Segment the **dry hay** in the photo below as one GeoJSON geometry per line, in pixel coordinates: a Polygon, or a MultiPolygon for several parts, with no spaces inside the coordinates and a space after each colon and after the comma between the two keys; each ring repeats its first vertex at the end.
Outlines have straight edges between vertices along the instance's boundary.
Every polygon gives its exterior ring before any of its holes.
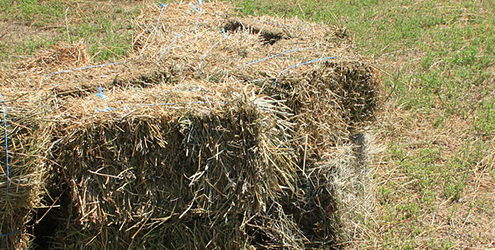
{"type": "MultiPolygon", "coordinates": [[[[23,217],[1,231],[21,228],[23,232],[9,238],[6,248],[14,246],[21,236],[26,246],[32,238],[26,229],[30,214],[40,206],[44,188],[44,205],[54,204],[43,223],[52,228],[44,242],[56,249],[76,248],[103,249],[138,248],[228,249],[251,248],[319,248],[336,247],[354,237],[368,206],[369,197],[366,166],[369,150],[363,131],[373,120],[378,101],[380,79],[366,61],[353,53],[349,43],[335,29],[294,19],[283,20],[268,17],[240,18],[230,13],[230,6],[218,2],[201,5],[201,12],[185,4],[171,4],[164,8],[149,5],[148,15],[141,16],[142,31],[134,38],[135,52],[123,61],[61,70],[55,65],[45,65],[38,71],[31,65],[48,60],[31,60],[25,68],[10,76],[1,93],[14,89],[30,93],[23,112],[36,114],[37,119],[27,117],[26,123],[16,122],[13,113],[8,121],[12,128],[28,127],[33,131],[17,141],[30,141],[32,146],[17,149],[35,153],[36,157],[25,157],[26,153],[15,154],[17,159],[30,162],[22,176],[33,175],[36,179],[28,182],[32,190],[16,205],[26,207],[23,217]]],[[[3,204],[2,216],[14,211],[3,204]]],[[[16,93],[8,97],[12,100],[24,95],[16,93]]]]}
{"type": "Polygon", "coordinates": [[[54,46],[49,50],[41,52],[29,59],[19,63],[15,66],[23,71],[28,70],[35,72],[39,74],[46,70],[54,70],[62,68],[76,67],[87,64],[89,61],[89,57],[87,54],[85,44],[83,40],[82,40],[77,43],[73,44],[65,44],[61,43],[54,46]]]}
{"type": "MultiPolygon", "coordinates": [[[[72,248],[88,242],[97,232],[93,230],[104,225],[119,233],[112,235],[113,242],[129,247],[147,245],[152,248],[159,244],[169,248],[202,248],[210,242],[211,247],[223,248],[230,246],[237,248],[245,243],[241,234],[242,220],[257,216],[276,200],[278,185],[288,186],[292,184],[288,179],[295,169],[283,154],[275,154],[272,148],[259,148],[271,142],[263,141],[262,134],[273,133],[272,140],[285,134],[272,126],[280,119],[274,114],[283,114],[284,110],[274,105],[273,101],[262,99],[252,103],[242,97],[209,96],[202,92],[174,91],[172,86],[144,90],[127,97],[120,93],[108,94],[109,104],[124,100],[131,108],[119,108],[106,112],[99,112],[94,108],[100,101],[91,96],[82,101],[88,110],[79,114],[91,117],[91,123],[82,123],[72,127],[67,124],[60,124],[60,146],[53,151],[54,161],[65,168],[53,167],[59,172],[53,173],[69,186],[71,192],[74,221],[68,222],[69,227],[80,227],[76,230],[63,230],[60,242],[68,244],[61,248],[72,248]],[[140,107],[133,100],[147,100],[152,94],[156,101],[153,105],[140,107]],[[288,166],[278,171],[274,164],[288,166]],[[194,233],[196,240],[186,236],[194,233]],[[214,102],[204,104],[210,97],[214,102]],[[229,236],[228,232],[238,232],[229,236]]],[[[208,87],[209,91],[220,93],[233,93],[220,88],[208,87]]],[[[98,248],[102,241],[96,240],[87,247],[98,248]]]]}
{"type": "Polygon", "coordinates": [[[9,89],[3,88],[2,104],[3,108],[0,144],[5,145],[8,137],[7,147],[2,147],[0,154],[2,166],[2,174],[0,180],[0,206],[1,210],[0,214],[2,221],[0,228],[0,232],[5,235],[0,245],[3,250],[9,245],[12,249],[25,249],[29,246],[32,239],[28,236],[31,229],[25,225],[32,224],[35,209],[43,206],[42,201],[44,194],[44,175],[47,170],[43,157],[46,153],[50,142],[48,126],[43,120],[47,112],[41,104],[36,108],[31,108],[33,103],[40,103],[40,96],[24,93],[20,93],[15,90],[9,91],[9,89]],[[6,154],[8,149],[8,159],[6,154]]]}

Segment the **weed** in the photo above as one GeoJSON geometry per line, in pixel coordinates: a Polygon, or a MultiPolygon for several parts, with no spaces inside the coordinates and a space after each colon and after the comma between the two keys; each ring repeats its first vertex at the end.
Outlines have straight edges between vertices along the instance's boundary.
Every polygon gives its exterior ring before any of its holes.
{"type": "Polygon", "coordinates": [[[480,106],[478,110],[478,115],[475,121],[475,127],[479,132],[487,134],[495,132],[495,97],[492,97],[487,100],[482,100],[480,104],[480,106]]]}
{"type": "Polygon", "coordinates": [[[444,195],[446,199],[449,199],[453,201],[459,201],[462,192],[464,188],[464,183],[465,177],[459,177],[455,178],[449,176],[445,181],[444,191],[444,195]]]}

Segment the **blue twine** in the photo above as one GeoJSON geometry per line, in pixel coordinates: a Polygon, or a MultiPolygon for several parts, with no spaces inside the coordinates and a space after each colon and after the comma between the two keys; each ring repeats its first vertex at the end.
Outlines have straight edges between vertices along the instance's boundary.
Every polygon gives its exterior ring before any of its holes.
{"type": "Polygon", "coordinates": [[[283,52],[282,52],[278,54],[268,57],[258,60],[251,62],[245,65],[248,66],[267,60],[283,55],[294,52],[300,50],[305,49],[307,48],[297,48],[295,49],[290,50],[283,52]]]}
{"type": "Polygon", "coordinates": [[[103,94],[103,88],[101,87],[97,88],[99,89],[99,93],[98,93],[95,95],[101,98],[106,98],[107,96],[103,94]]]}
{"type": "Polygon", "coordinates": [[[210,52],[211,52],[213,48],[217,46],[219,43],[220,42],[216,42],[207,52],[202,59],[202,61],[201,61],[199,66],[198,71],[201,70],[202,67],[206,58],[210,52]]]}
{"type": "Polygon", "coordinates": [[[117,62],[115,63],[103,64],[99,65],[89,66],[73,69],[58,71],[59,72],[54,72],[44,75],[44,77],[45,77],[57,74],[73,72],[73,71],[77,71],[89,69],[96,68],[104,67],[114,65],[118,65],[123,63],[121,62],[117,62]]]}
{"type": "Polygon", "coordinates": [[[198,7],[197,7],[192,3],[189,4],[193,7],[193,8],[195,11],[200,13],[202,12],[202,8],[200,6],[202,5],[202,1],[199,1],[198,3],[198,7]]]}
{"type": "Polygon", "coordinates": [[[162,7],[157,21],[154,33],[155,38],[156,37],[156,33],[158,28],[158,26],[160,22],[162,14],[165,9],[166,8],[167,8],[169,4],[166,4],[166,5],[162,3],[160,3],[161,7],[162,7]]]}
{"type": "Polygon", "coordinates": [[[221,29],[225,39],[228,39],[225,28],[223,28],[221,29]]]}
{"type": "Polygon", "coordinates": [[[176,37],[174,39],[171,43],[171,44],[168,45],[160,55],[157,61],[158,62],[159,62],[168,49],[182,36],[181,34],[177,34],[176,32],[176,37]]]}
{"type": "Polygon", "coordinates": [[[115,110],[115,108],[111,108],[107,106],[104,106],[106,107],[102,110],[97,108],[94,110],[97,112],[110,112],[115,110]]]}
{"type": "MultiPolygon", "coordinates": [[[[201,5],[203,4],[202,0],[199,0],[198,3],[198,7],[197,7],[192,3],[190,3],[190,4],[196,12],[200,13],[201,14],[202,14],[202,10],[201,5]]],[[[200,15],[198,15],[196,22],[196,32],[197,32],[199,25],[199,21],[200,15]]]]}
{"type": "Polygon", "coordinates": [[[6,161],[6,167],[7,181],[7,185],[6,198],[8,198],[10,183],[10,172],[9,159],[8,140],[7,120],[6,119],[7,113],[3,100],[1,92],[0,94],[0,101],[2,104],[3,111],[3,115],[5,134],[5,141],[6,161]]]}
{"type": "Polygon", "coordinates": [[[21,231],[22,230],[17,230],[6,234],[2,234],[1,233],[0,238],[2,237],[5,237],[11,235],[12,235],[21,231]]]}
{"type": "Polygon", "coordinates": [[[289,70],[300,66],[309,64],[323,60],[332,59],[334,59],[334,57],[324,57],[326,58],[321,58],[315,59],[305,62],[295,65],[292,66],[287,68],[280,72],[276,78],[274,85],[274,87],[277,87],[277,83],[280,76],[285,72],[289,70]]]}

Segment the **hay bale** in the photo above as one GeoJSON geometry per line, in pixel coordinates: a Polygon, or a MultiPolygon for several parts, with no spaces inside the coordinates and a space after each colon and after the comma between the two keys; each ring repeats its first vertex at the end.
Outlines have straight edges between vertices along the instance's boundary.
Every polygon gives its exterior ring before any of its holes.
{"type": "Polygon", "coordinates": [[[3,146],[0,152],[2,171],[0,178],[0,216],[2,220],[0,228],[0,233],[4,239],[0,243],[0,249],[28,249],[32,243],[32,229],[25,225],[31,225],[43,215],[35,218],[35,209],[45,205],[42,201],[43,197],[47,197],[44,190],[46,167],[45,157],[50,139],[50,128],[42,120],[46,113],[43,106],[33,109],[25,104],[40,101],[39,96],[35,95],[29,95],[13,90],[3,89],[1,99],[3,109],[0,142],[3,146]]]}
{"type": "MultiPolygon", "coordinates": [[[[135,53],[123,61],[62,70],[51,64],[39,71],[27,66],[10,75],[4,87],[38,93],[42,102],[31,100],[25,104],[25,114],[44,109],[43,119],[30,119],[35,132],[26,134],[24,140],[32,142],[34,148],[47,148],[28,169],[38,179],[28,182],[38,190],[47,189],[44,204],[57,204],[50,210],[48,223],[55,231],[41,237],[46,245],[56,249],[77,248],[186,248],[333,248],[353,237],[356,223],[369,207],[364,200],[369,186],[366,166],[369,153],[363,133],[372,122],[379,103],[380,79],[371,66],[352,51],[351,44],[333,28],[292,19],[283,20],[269,17],[241,18],[232,14],[230,6],[220,3],[208,3],[195,10],[190,5],[170,4],[165,10],[152,5],[139,21],[143,28],[134,41],[135,53]]],[[[40,195],[32,197],[25,216],[29,217],[41,201],[40,195]]],[[[17,222],[24,230],[29,224],[26,220],[17,222]]]]}
{"type": "MultiPolygon", "coordinates": [[[[65,242],[60,248],[71,248],[83,245],[90,248],[99,248],[102,239],[111,235],[114,242],[131,247],[146,245],[153,248],[162,243],[168,248],[243,247],[251,241],[250,233],[252,221],[263,215],[271,220],[290,228],[291,222],[268,217],[268,209],[274,209],[282,187],[292,187],[297,166],[289,160],[294,159],[290,150],[276,152],[281,147],[287,147],[285,130],[290,129],[284,117],[288,109],[276,101],[265,98],[249,100],[239,90],[240,84],[234,83],[205,87],[204,83],[184,83],[186,87],[165,85],[136,92],[127,90],[108,94],[104,101],[113,104],[124,102],[128,107],[108,107],[108,112],[97,112],[96,107],[103,105],[99,97],[93,96],[75,100],[67,106],[66,113],[71,115],[57,123],[57,140],[53,152],[52,180],[59,191],[68,186],[70,201],[62,211],[60,230],[56,242],[65,242]],[[155,101],[152,105],[139,106],[140,102],[148,100],[152,95],[155,101]],[[206,91],[190,91],[192,87],[206,91]],[[195,237],[184,237],[193,233],[195,237]]],[[[272,242],[269,244],[282,244],[285,242],[272,242]]]]}

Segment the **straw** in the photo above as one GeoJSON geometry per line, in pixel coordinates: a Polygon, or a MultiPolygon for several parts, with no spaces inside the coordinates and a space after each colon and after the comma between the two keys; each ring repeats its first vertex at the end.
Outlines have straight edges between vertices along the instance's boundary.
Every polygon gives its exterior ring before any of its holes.
{"type": "Polygon", "coordinates": [[[279,53],[275,55],[271,56],[258,60],[251,62],[245,65],[248,66],[261,62],[277,57],[283,55],[297,51],[305,49],[312,49],[310,48],[295,48],[297,49],[293,49],[279,53]]]}
{"type": "Polygon", "coordinates": [[[211,46],[209,50],[206,52],[201,61],[198,68],[198,71],[200,71],[203,65],[205,60],[208,55],[213,49],[214,48],[220,43],[218,42],[217,42],[212,46],[211,46]]]}
{"type": "Polygon", "coordinates": [[[71,72],[84,70],[97,68],[106,67],[114,65],[119,65],[123,63],[124,62],[116,62],[114,63],[101,64],[99,65],[89,66],[72,69],[59,71],[50,73],[49,74],[45,74],[44,77],[55,75],[63,73],[69,73],[71,72]]]}
{"type": "Polygon", "coordinates": [[[277,83],[280,76],[287,71],[297,67],[309,64],[320,61],[324,60],[333,59],[334,59],[333,55],[332,57],[328,57],[315,59],[308,61],[295,65],[289,67],[283,70],[277,75],[274,85],[274,87],[277,87],[277,83]]]}

